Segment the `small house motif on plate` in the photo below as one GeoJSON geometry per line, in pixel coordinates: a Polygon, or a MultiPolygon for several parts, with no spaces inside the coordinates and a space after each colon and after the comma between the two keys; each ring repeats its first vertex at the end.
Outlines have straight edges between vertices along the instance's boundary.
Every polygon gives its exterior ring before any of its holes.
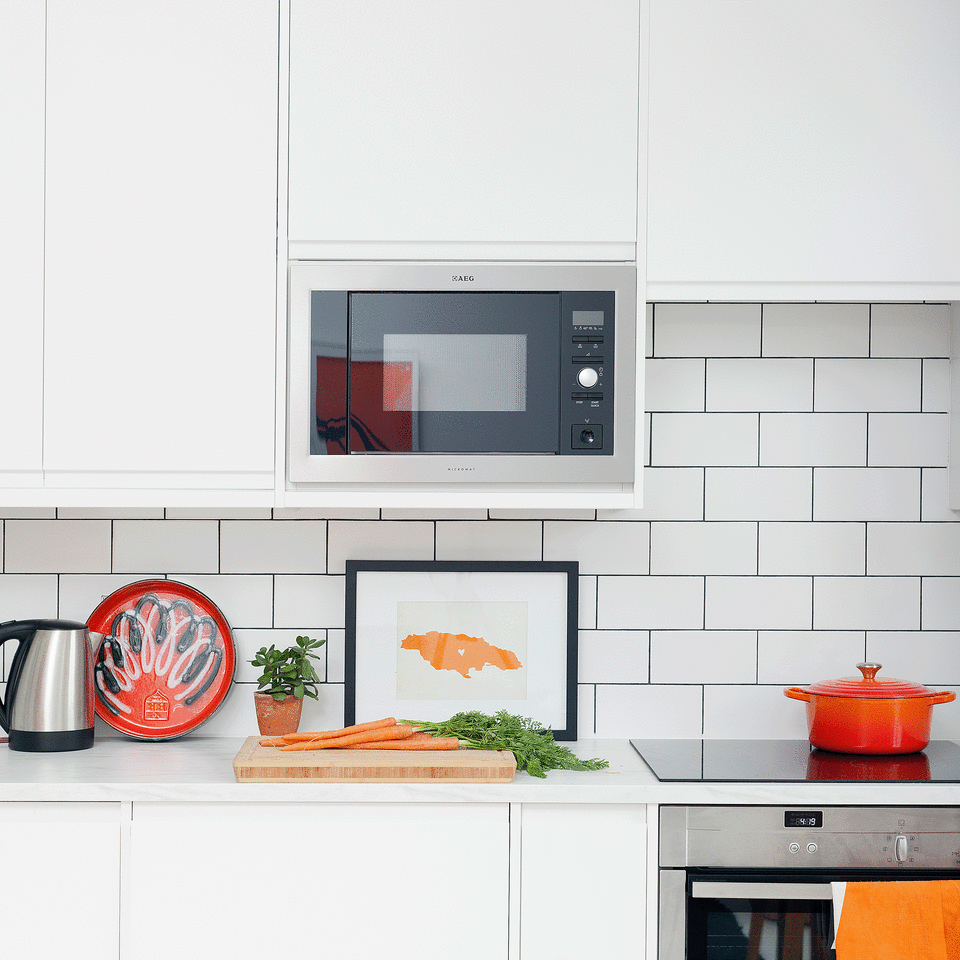
{"type": "Polygon", "coordinates": [[[144,700],[144,719],[148,721],[166,721],[169,717],[169,700],[158,691],[156,691],[144,700]]]}

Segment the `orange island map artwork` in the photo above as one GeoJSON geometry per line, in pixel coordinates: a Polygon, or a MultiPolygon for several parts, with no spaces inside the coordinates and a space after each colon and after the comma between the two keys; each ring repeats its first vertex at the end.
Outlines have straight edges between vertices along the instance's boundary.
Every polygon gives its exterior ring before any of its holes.
{"type": "Polygon", "coordinates": [[[411,634],[401,641],[401,649],[418,650],[421,657],[435,669],[454,671],[467,679],[471,678],[470,670],[480,671],[489,665],[504,670],[518,670],[522,665],[516,654],[509,650],[493,646],[481,637],[473,637],[462,634],[442,633],[438,631],[431,631],[421,635],[411,634]]]}
{"type": "Polygon", "coordinates": [[[402,601],[397,604],[396,639],[397,662],[396,695],[398,700],[423,700],[461,702],[468,700],[480,705],[526,699],[529,670],[528,655],[528,604],[524,601],[498,600],[488,601],[460,600],[432,601],[402,601]]]}

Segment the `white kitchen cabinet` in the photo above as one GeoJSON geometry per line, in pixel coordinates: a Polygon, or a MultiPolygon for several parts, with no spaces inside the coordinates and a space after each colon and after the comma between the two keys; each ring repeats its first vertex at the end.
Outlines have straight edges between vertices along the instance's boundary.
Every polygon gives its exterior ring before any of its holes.
{"type": "Polygon", "coordinates": [[[646,299],[958,299],[960,293],[960,4],[948,0],[644,0],[649,14],[646,299]]]}
{"type": "Polygon", "coordinates": [[[0,406],[0,486],[39,487],[42,481],[43,240],[44,66],[44,0],[0,0],[0,212],[0,406]]]}
{"type": "Polygon", "coordinates": [[[129,869],[125,866],[129,937],[123,960],[166,960],[173,956],[261,960],[282,944],[294,943],[303,955],[375,960],[386,957],[425,960],[507,960],[509,881],[509,818],[506,804],[355,804],[240,803],[135,803],[129,869]]]}
{"type": "Polygon", "coordinates": [[[520,837],[520,957],[524,960],[580,960],[585,957],[636,958],[644,957],[644,930],[647,844],[645,806],[638,804],[561,804],[523,803],[520,837]]]}
{"type": "Polygon", "coordinates": [[[452,5],[446,0],[414,0],[393,4],[367,0],[292,0],[290,19],[289,248],[291,259],[427,257],[633,260],[637,238],[639,0],[500,0],[452,5]]]}
{"type": "Polygon", "coordinates": [[[67,956],[74,960],[117,960],[119,956],[120,921],[120,803],[36,803],[0,802],[0,849],[4,853],[0,873],[0,954],[13,960],[67,956]]]}
{"type": "Polygon", "coordinates": [[[47,487],[153,489],[229,488],[272,490],[274,475],[279,0],[47,0],[46,189],[43,459],[47,487]]]}

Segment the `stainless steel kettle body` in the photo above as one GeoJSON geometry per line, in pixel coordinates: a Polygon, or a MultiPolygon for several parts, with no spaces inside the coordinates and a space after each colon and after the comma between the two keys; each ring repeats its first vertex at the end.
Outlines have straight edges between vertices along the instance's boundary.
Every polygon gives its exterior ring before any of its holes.
{"type": "Polygon", "coordinates": [[[9,747],[14,750],[35,752],[76,750],[93,747],[94,738],[93,639],[99,641],[99,635],[89,633],[85,624],[63,620],[25,620],[0,623],[0,645],[13,638],[20,641],[13,658],[8,677],[5,701],[0,699],[0,725],[9,735],[9,747]]]}

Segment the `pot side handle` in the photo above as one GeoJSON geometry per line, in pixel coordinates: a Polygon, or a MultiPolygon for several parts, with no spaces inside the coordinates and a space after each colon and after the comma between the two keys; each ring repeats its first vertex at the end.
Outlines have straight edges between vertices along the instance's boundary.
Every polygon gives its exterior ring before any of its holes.
{"type": "Polygon", "coordinates": [[[799,687],[789,687],[784,689],[785,697],[810,702],[810,696],[807,691],[799,687]]]}
{"type": "Polygon", "coordinates": [[[953,691],[944,691],[935,693],[928,698],[931,705],[940,704],[950,702],[956,699],[956,693],[953,691]]]}

